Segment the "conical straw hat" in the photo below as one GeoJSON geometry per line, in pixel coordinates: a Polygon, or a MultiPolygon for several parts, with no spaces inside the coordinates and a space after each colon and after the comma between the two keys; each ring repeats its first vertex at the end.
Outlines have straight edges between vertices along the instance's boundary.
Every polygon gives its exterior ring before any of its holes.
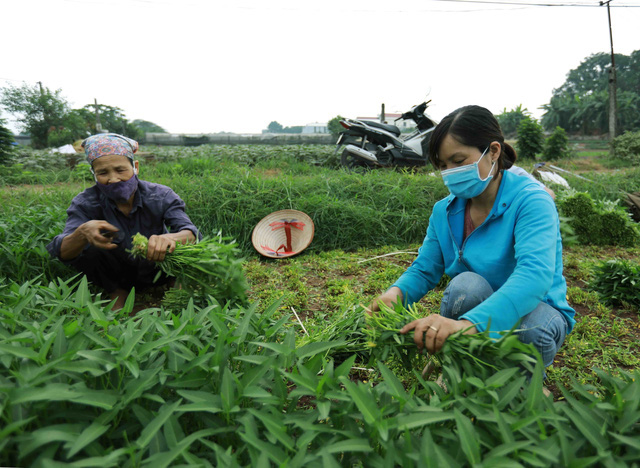
{"type": "Polygon", "coordinates": [[[272,213],[263,218],[255,227],[252,234],[252,242],[254,247],[261,255],[272,258],[284,258],[293,256],[303,251],[312,241],[314,234],[314,224],[311,218],[303,212],[295,210],[280,210],[272,213]]]}

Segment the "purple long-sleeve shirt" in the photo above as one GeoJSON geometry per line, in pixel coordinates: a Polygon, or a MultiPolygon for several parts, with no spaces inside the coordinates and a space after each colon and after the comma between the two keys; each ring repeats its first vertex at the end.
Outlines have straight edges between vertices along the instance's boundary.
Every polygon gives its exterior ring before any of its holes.
{"type": "Polygon", "coordinates": [[[129,215],[125,215],[119,210],[114,202],[101,193],[95,185],[85,190],[76,196],[67,210],[68,217],[63,233],[57,236],[47,245],[47,249],[52,256],[60,259],[60,250],[63,239],[74,232],[81,224],[91,220],[104,220],[118,228],[124,235],[124,239],[120,242],[119,249],[131,249],[132,236],[139,232],[147,237],[170,232],[174,233],[187,229],[192,231],[197,238],[201,237],[197,229],[185,212],[185,203],[172,189],[166,186],[140,180],[134,196],[133,207],[129,215]]]}

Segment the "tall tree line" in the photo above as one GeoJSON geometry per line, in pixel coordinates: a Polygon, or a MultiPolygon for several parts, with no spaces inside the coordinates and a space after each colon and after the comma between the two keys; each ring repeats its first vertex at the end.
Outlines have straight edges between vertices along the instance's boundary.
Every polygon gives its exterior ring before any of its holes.
{"type": "MultiPolygon", "coordinates": [[[[608,85],[611,56],[606,53],[597,53],[586,58],[579,66],[568,73],[565,83],[554,91],[549,103],[542,106],[545,111],[540,122],[546,130],[552,130],[558,126],[563,128],[569,133],[579,135],[600,135],[608,132],[608,120],[609,98],[608,85]]],[[[620,133],[640,130],[640,49],[628,55],[615,54],[617,85],[617,128],[620,133]]]]}

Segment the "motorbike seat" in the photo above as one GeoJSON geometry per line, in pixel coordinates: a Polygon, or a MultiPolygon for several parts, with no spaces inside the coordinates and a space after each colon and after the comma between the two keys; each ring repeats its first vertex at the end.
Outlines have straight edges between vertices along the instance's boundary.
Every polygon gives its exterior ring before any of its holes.
{"type": "Polygon", "coordinates": [[[399,136],[401,133],[400,129],[397,126],[389,124],[386,124],[374,121],[364,121],[364,123],[373,127],[379,128],[391,133],[396,136],[399,136]]]}

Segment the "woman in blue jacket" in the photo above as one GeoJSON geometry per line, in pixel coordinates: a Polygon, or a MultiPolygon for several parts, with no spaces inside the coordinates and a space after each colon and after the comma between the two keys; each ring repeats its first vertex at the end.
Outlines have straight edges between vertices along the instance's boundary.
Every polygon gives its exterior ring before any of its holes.
{"type": "Polygon", "coordinates": [[[516,160],[515,150],[506,143],[498,122],[490,111],[478,106],[466,106],[455,111],[443,119],[431,136],[429,148],[430,161],[439,170],[451,194],[435,204],[430,218],[426,236],[417,258],[407,270],[372,306],[372,312],[378,310],[378,302],[388,304],[399,302],[408,305],[418,301],[437,284],[444,273],[452,278],[443,295],[440,314],[433,314],[405,325],[400,333],[412,332],[419,350],[426,348],[429,353],[437,352],[450,334],[467,329],[467,333],[508,331],[519,322],[519,338],[526,343],[532,343],[540,353],[545,366],[551,365],[559,347],[575,323],[573,310],[566,301],[566,283],[562,273],[562,247],[558,216],[554,202],[548,193],[537,183],[507,171],[516,160]]]}

